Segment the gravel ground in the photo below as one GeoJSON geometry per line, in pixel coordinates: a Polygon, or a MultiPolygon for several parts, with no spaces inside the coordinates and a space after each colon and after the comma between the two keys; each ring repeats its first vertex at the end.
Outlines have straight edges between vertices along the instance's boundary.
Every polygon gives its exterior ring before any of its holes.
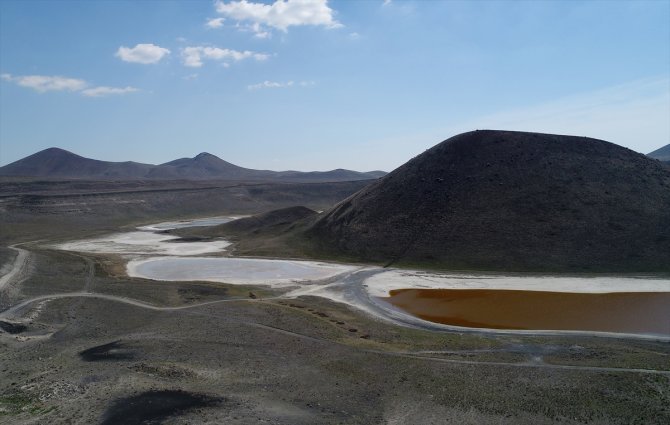
{"type": "Polygon", "coordinates": [[[543,337],[436,332],[404,328],[378,321],[347,306],[319,298],[280,299],[280,292],[258,291],[254,288],[201,282],[154,282],[113,275],[114,261],[48,250],[31,250],[30,276],[8,302],[12,303],[46,294],[91,291],[111,298],[76,297],[45,300],[28,305],[11,317],[0,316],[1,321],[26,327],[16,332],[0,331],[0,423],[23,424],[218,423],[327,424],[525,424],[574,423],[609,424],[661,424],[670,422],[670,343],[586,337],[543,337]],[[123,299],[168,308],[161,310],[131,304],[123,299]]]}

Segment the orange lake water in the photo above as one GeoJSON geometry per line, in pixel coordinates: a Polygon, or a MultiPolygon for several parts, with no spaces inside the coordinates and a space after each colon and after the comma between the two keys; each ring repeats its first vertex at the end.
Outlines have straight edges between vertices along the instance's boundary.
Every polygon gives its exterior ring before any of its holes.
{"type": "Polygon", "coordinates": [[[670,292],[577,293],[484,289],[395,289],[390,291],[390,296],[381,299],[410,314],[428,321],[455,326],[477,328],[521,330],[534,330],[589,331],[670,336],[670,292]]]}

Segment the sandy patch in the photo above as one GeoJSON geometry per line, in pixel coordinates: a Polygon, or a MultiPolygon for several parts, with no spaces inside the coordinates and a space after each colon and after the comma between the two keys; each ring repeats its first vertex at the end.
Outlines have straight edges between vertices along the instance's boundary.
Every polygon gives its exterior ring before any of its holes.
{"type": "Polygon", "coordinates": [[[406,289],[487,289],[541,291],[576,293],[608,293],[631,292],[670,292],[670,278],[655,276],[595,276],[591,277],[569,276],[528,276],[469,274],[439,273],[399,270],[393,270],[373,275],[364,282],[370,295],[378,297],[388,297],[391,290],[406,289]]]}
{"type": "Polygon", "coordinates": [[[226,223],[242,217],[244,216],[221,216],[217,217],[210,217],[188,220],[171,221],[137,227],[138,230],[145,231],[159,231],[191,227],[199,227],[214,226],[226,223]]]}
{"type": "Polygon", "coordinates": [[[130,261],[127,266],[128,276],[167,281],[196,281],[194,280],[221,282],[232,284],[253,285],[268,285],[272,287],[285,287],[294,286],[303,281],[324,279],[355,270],[357,267],[326,263],[305,261],[233,258],[185,258],[160,257],[154,258],[130,261]]]}
{"type": "Polygon", "coordinates": [[[54,245],[56,249],[71,251],[97,253],[126,254],[157,255],[188,256],[220,252],[231,244],[224,240],[183,243],[169,241],[179,239],[179,237],[143,231],[119,233],[97,238],[70,242],[54,245]]]}

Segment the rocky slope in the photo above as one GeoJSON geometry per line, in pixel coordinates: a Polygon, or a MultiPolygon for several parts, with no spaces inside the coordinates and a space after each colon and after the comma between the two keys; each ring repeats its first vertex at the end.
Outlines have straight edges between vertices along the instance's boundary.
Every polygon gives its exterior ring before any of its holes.
{"type": "Polygon", "coordinates": [[[670,170],[657,161],[622,147],[601,140],[579,137],[504,131],[474,131],[453,137],[437,145],[325,212],[310,226],[304,235],[325,255],[347,255],[366,261],[463,269],[569,271],[670,271],[670,170]]]}

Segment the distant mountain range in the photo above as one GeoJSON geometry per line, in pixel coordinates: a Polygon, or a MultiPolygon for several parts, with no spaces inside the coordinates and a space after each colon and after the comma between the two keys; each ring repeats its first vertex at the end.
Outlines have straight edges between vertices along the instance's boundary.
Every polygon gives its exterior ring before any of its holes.
{"type": "Polygon", "coordinates": [[[210,153],[201,153],[192,158],[183,158],[158,165],[146,164],[134,162],[113,162],[90,159],[59,148],[48,148],[0,168],[0,176],[23,176],[28,177],[114,180],[154,179],[171,180],[181,179],[188,180],[228,180],[324,182],[346,181],[376,179],[387,174],[382,171],[360,172],[342,169],[321,172],[277,171],[248,169],[227,162],[210,153]]]}
{"type": "Polygon", "coordinates": [[[647,156],[651,157],[670,164],[670,144],[668,144],[648,154],[647,156]]]}

